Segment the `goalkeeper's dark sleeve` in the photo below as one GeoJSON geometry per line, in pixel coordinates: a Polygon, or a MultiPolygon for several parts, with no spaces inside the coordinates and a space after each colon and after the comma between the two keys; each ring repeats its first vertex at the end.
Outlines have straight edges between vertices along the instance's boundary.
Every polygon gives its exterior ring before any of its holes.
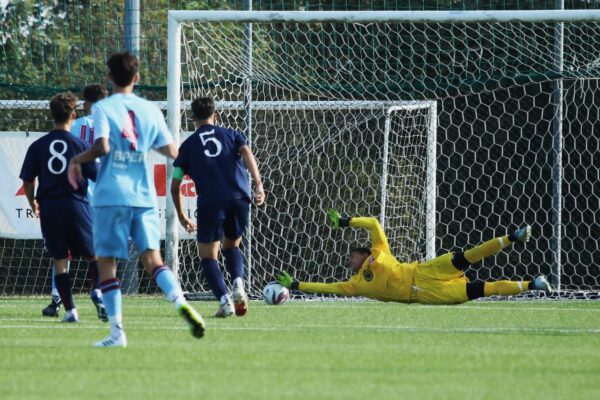
{"type": "Polygon", "coordinates": [[[345,228],[350,226],[350,222],[352,218],[348,216],[340,216],[339,221],[339,227],[345,228]]]}

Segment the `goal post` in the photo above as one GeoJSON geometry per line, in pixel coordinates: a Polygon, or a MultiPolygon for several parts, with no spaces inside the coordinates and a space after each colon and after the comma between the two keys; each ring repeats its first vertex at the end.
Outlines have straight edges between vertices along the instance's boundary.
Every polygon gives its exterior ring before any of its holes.
{"type": "MultiPolygon", "coordinates": [[[[289,269],[303,280],[333,280],[349,277],[342,267],[345,240],[364,243],[366,237],[356,232],[333,233],[327,230],[321,208],[332,205],[352,214],[379,216],[399,259],[425,258],[473,245],[526,223],[532,224],[537,238],[526,250],[502,253],[473,272],[473,279],[527,278],[543,272],[566,290],[591,290],[600,287],[590,261],[600,261],[597,239],[587,238],[582,249],[573,235],[560,236],[561,228],[577,235],[599,226],[589,219],[581,224],[560,222],[564,214],[587,215],[586,205],[600,197],[584,170],[594,168],[570,156],[573,165],[548,167],[548,157],[560,161],[555,152],[592,152],[599,111],[597,90],[600,10],[468,11],[314,11],[169,11],[168,124],[174,133],[194,131],[182,103],[200,95],[210,95],[220,103],[223,125],[252,133],[251,142],[269,189],[266,208],[253,210],[251,248],[243,248],[252,274],[254,293],[280,269],[289,269]],[[352,113],[342,105],[348,102],[388,102],[379,115],[365,109],[352,113]],[[552,124],[564,124],[563,134],[574,142],[572,150],[553,147],[552,124]],[[588,99],[586,104],[552,100],[556,81],[565,85],[565,92],[588,99]],[[574,188],[577,210],[565,210],[562,205],[570,196],[557,190],[561,185],[574,188]],[[411,102],[427,104],[413,113],[407,111],[411,102]],[[305,160],[298,157],[299,145],[305,149],[305,160]],[[328,174],[335,174],[335,182],[327,186],[328,174]],[[556,174],[571,167],[573,174],[556,174]],[[393,224],[406,229],[399,235],[393,224]],[[585,174],[584,183],[573,177],[585,174]],[[366,138],[365,131],[378,133],[366,138]],[[306,194],[315,189],[320,195],[306,194]]],[[[187,276],[195,263],[190,246],[177,253],[177,222],[171,214],[172,252],[168,261],[176,266],[183,284],[193,291],[204,287],[200,280],[193,284],[187,276]]]]}

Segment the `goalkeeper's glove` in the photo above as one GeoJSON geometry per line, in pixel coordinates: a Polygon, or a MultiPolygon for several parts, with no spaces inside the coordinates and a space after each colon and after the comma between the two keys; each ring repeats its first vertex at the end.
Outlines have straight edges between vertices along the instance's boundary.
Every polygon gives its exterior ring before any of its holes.
{"type": "Polygon", "coordinates": [[[277,281],[283,286],[289,289],[298,290],[299,282],[294,280],[287,272],[283,271],[277,276],[277,281]]]}
{"type": "Polygon", "coordinates": [[[329,217],[332,222],[334,230],[339,228],[342,227],[348,227],[350,222],[351,217],[345,217],[341,216],[339,212],[336,210],[332,208],[330,208],[327,213],[329,217]]]}

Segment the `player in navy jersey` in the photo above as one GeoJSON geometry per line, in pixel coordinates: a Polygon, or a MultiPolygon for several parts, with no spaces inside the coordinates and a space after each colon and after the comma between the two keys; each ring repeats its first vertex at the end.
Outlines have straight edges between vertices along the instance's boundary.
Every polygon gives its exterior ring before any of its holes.
{"type": "MultiPolygon", "coordinates": [[[[56,271],[55,281],[66,311],[64,322],[78,322],[78,315],[72,295],[71,282],[68,270],[68,256],[84,256],[89,262],[89,274],[93,282],[96,278],[97,266],[94,255],[92,233],[92,220],[91,209],[87,197],[87,181],[83,178],[78,188],[74,190],[69,183],[67,173],[69,160],[89,147],[86,143],[70,134],[69,129],[76,116],[77,98],[71,93],[60,93],[50,100],[50,109],[56,128],[34,142],[28,149],[22,168],[20,176],[22,180],[26,196],[36,216],[40,216],[41,228],[46,248],[52,258],[56,271]],[[34,197],[36,177],[39,184],[34,197]]],[[[95,162],[84,164],[82,177],[94,180],[97,172],[95,162]]],[[[103,309],[103,305],[99,303],[98,307],[103,309]]]]}
{"type": "Polygon", "coordinates": [[[127,339],[123,328],[120,284],[116,277],[117,259],[128,258],[128,238],[132,238],[141,254],[141,259],[146,271],[151,274],[160,288],[190,326],[193,336],[200,338],[204,333],[204,320],[187,302],[173,272],[163,262],[160,252],[160,232],[156,193],[150,169],[147,163],[147,153],[153,149],[170,158],[177,157],[177,150],[160,109],[152,103],[133,94],[133,88],[139,79],[137,58],[129,52],[112,54],[107,63],[110,78],[113,83],[113,95],[96,103],[92,108],[95,141],[91,149],[72,159],[69,166],[69,179],[74,188],[78,188],[82,178],[82,164],[90,162],[100,157],[100,167],[94,193],[94,247],[99,258],[101,288],[110,326],[110,336],[95,343],[95,347],[126,347],[127,339]]]}
{"type": "MultiPolygon", "coordinates": [[[[100,84],[90,84],[83,89],[83,93],[84,102],[83,106],[85,115],[75,120],[70,128],[71,134],[92,146],[94,139],[94,132],[91,117],[90,117],[92,105],[108,95],[106,88],[100,84]]],[[[44,316],[58,316],[61,302],[61,299],[55,284],[55,269],[53,266],[52,277],[52,299],[50,304],[41,311],[44,316]]],[[[101,292],[97,286],[98,283],[96,279],[92,284],[92,290],[90,295],[97,309],[98,317],[106,322],[107,319],[104,307],[100,307],[101,303],[101,292]]],[[[88,179],[88,199],[91,201],[93,195],[94,181],[88,179]]],[[[97,277],[97,273],[93,275],[97,277]]]]}
{"type": "Polygon", "coordinates": [[[240,132],[216,126],[218,115],[215,109],[215,103],[211,98],[201,97],[192,102],[193,116],[197,130],[181,144],[178,157],[174,162],[175,168],[172,181],[171,193],[180,222],[189,233],[197,229],[198,252],[201,259],[201,266],[209,286],[220,303],[215,317],[225,318],[234,314],[241,316],[246,314],[248,306],[248,299],[244,289],[244,273],[243,258],[239,248],[242,236],[248,222],[249,205],[251,200],[250,187],[245,166],[247,167],[255,184],[255,204],[260,206],[264,203],[265,195],[256,160],[245,138],[240,132]],[[184,214],[180,187],[184,174],[189,175],[194,182],[197,195],[197,225],[184,214]],[[217,260],[220,246],[225,266],[232,279],[233,305],[217,260]]]}

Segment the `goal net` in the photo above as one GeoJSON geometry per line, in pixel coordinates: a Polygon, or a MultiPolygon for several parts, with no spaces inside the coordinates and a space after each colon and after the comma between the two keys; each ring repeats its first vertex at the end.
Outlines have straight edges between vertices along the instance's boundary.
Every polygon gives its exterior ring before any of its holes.
{"type": "MultiPolygon", "coordinates": [[[[477,244],[527,223],[533,225],[534,241],[486,260],[468,273],[471,279],[518,279],[544,273],[564,290],[598,290],[600,253],[599,220],[593,217],[600,195],[598,180],[599,123],[600,29],[598,12],[410,12],[197,12],[172,11],[169,15],[169,123],[174,132],[187,135],[195,129],[186,105],[197,96],[211,96],[217,101],[222,125],[245,132],[257,157],[268,195],[265,207],[252,207],[249,230],[243,245],[251,292],[255,294],[282,269],[302,280],[330,281],[349,278],[350,272],[344,265],[350,246],[368,245],[367,233],[355,230],[332,231],[327,224],[325,210],[332,206],[349,215],[374,216],[381,220],[395,255],[401,260],[423,259],[477,244]]],[[[209,291],[202,279],[193,238],[184,235],[171,214],[172,241],[167,248],[185,289],[195,292],[209,291]]],[[[193,197],[186,206],[195,209],[193,197]]]]}

